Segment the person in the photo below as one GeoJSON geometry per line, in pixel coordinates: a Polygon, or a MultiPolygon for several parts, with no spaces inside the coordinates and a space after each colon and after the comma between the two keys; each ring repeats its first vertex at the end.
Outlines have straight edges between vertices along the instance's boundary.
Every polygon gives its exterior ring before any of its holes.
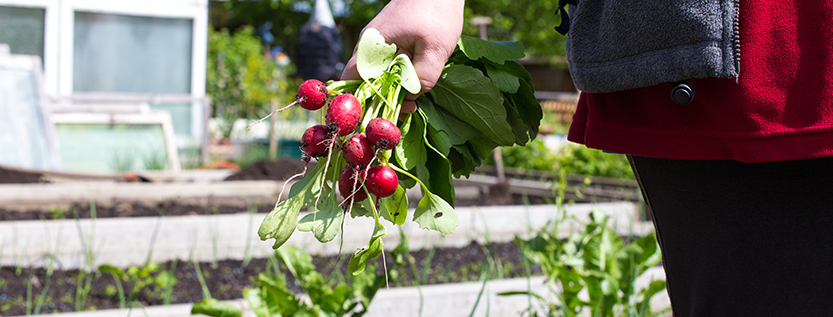
{"type": "MultiPolygon", "coordinates": [[[[601,0],[575,2],[561,15],[569,30],[567,37],[568,58],[575,83],[582,90],[567,139],[593,148],[627,154],[639,183],[661,247],[673,316],[827,316],[833,312],[833,300],[829,299],[833,275],[833,141],[833,2],[821,0],[683,0],[651,1],[601,0]]],[[[412,56],[425,92],[434,85],[461,32],[464,0],[393,0],[367,27],[377,28],[384,37],[412,56]]],[[[344,78],[358,78],[352,58],[344,73],[344,78]]]]}

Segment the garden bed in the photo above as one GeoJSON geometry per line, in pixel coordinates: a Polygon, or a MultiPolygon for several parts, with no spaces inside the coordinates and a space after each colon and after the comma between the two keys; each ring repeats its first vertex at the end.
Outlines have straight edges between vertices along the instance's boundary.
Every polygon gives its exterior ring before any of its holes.
{"type": "MultiPolygon", "coordinates": [[[[81,307],[85,310],[96,310],[120,308],[120,298],[112,275],[105,273],[96,273],[90,284],[87,298],[82,305],[76,293],[85,286],[78,283],[80,270],[60,270],[60,263],[49,278],[45,268],[19,268],[11,266],[0,267],[0,316],[26,315],[28,306],[32,314],[48,282],[48,288],[39,311],[42,315],[57,312],[72,312],[81,307]]],[[[415,261],[413,267],[397,269],[399,278],[391,283],[391,287],[448,283],[454,283],[478,280],[483,266],[491,262],[500,264],[503,278],[522,277],[541,274],[540,268],[531,264],[528,271],[517,245],[511,242],[482,245],[474,243],[460,248],[438,248],[434,250],[419,250],[410,252],[415,261]]],[[[221,300],[241,298],[243,288],[251,286],[251,279],[268,268],[268,260],[261,258],[247,262],[236,260],[226,260],[198,263],[212,297],[221,300]]],[[[170,261],[159,264],[159,271],[172,271],[177,281],[168,297],[170,304],[197,302],[203,297],[195,266],[187,261],[170,261]]],[[[322,275],[340,280],[348,277],[347,266],[348,254],[343,256],[314,256],[313,261],[322,275]]],[[[136,299],[144,306],[165,304],[165,288],[151,283],[137,294],[136,299]]],[[[291,275],[287,275],[287,284],[290,289],[301,292],[291,275]]],[[[387,266],[393,266],[394,259],[387,257],[387,266]]]]}
{"type": "MultiPolygon", "coordinates": [[[[143,305],[158,305],[166,303],[186,303],[201,300],[202,292],[192,260],[199,262],[212,296],[220,300],[240,298],[253,277],[268,267],[266,257],[273,255],[269,242],[261,242],[253,231],[273,206],[287,173],[275,177],[281,170],[280,162],[254,164],[236,174],[224,178],[231,181],[144,183],[104,182],[93,183],[0,185],[0,222],[0,316],[21,315],[34,312],[41,299],[39,313],[68,312],[82,310],[119,308],[121,304],[113,277],[110,273],[94,272],[88,286],[77,281],[88,261],[124,268],[144,265],[148,260],[159,264],[158,272],[170,270],[177,281],[168,297],[161,286],[151,283],[136,296],[143,305]],[[82,306],[79,289],[90,291],[82,306]],[[56,269],[48,279],[46,270],[51,264],[56,269]],[[95,217],[89,201],[95,200],[95,217]],[[88,250],[95,250],[91,259],[88,250]]],[[[514,189],[501,185],[489,185],[493,181],[482,175],[457,182],[457,208],[461,227],[441,240],[438,233],[421,230],[409,221],[401,228],[409,239],[415,261],[412,267],[400,268],[395,287],[419,284],[453,283],[477,280],[485,263],[500,263],[500,274],[490,278],[524,277],[541,273],[537,267],[525,265],[513,240],[515,236],[527,237],[535,232],[530,228],[542,226],[559,214],[545,195],[553,190],[523,179],[514,189]]],[[[324,275],[339,278],[346,275],[346,263],[353,250],[366,244],[373,223],[369,218],[358,218],[347,221],[341,258],[338,241],[320,245],[309,233],[296,232],[287,244],[300,247],[315,255],[315,263],[324,275]],[[330,275],[339,260],[341,269],[330,275]]],[[[584,220],[592,209],[600,209],[613,217],[617,233],[643,235],[650,231],[650,223],[640,222],[634,203],[579,204],[567,207],[568,216],[584,220]]],[[[389,252],[400,240],[394,230],[385,237],[385,247],[389,252]]],[[[568,220],[560,230],[565,235],[582,227],[568,220]]],[[[146,174],[148,179],[166,179],[157,175],[146,174]]],[[[296,285],[288,275],[288,286],[296,285]]],[[[419,199],[410,199],[414,206],[419,199]]]]}

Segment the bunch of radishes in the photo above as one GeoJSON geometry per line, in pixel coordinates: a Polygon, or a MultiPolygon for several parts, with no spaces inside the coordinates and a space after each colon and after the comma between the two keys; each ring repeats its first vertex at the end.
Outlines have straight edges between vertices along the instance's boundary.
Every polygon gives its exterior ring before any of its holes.
{"type": "MultiPolygon", "coordinates": [[[[357,69],[362,80],[347,80],[325,83],[315,80],[307,80],[299,87],[295,101],[277,112],[297,104],[306,109],[314,111],[328,105],[321,124],[312,126],[302,134],[301,147],[306,163],[315,158],[319,161],[310,173],[305,171],[293,177],[304,176],[291,186],[286,200],[281,200],[283,190],[274,209],[264,218],[258,230],[258,236],[263,240],[274,239],[273,249],[286,243],[295,230],[312,233],[319,242],[331,242],[343,228],[347,217],[371,216],[376,224],[367,245],[356,250],[349,262],[348,269],[353,275],[363,271],[369,261],[383,253],[383,237],[388,232],[380,220],[387,220],[396,225],[401,225],[410,217],[420,228],[437,231],[442,235],[452,233],[460,223],[452,205],[454,198],[449,160],[429,144],[426,126],[426,115],[419,108],[416,113],[399,117],[406,91],[415,95],[421,90],[418,76],[409,58],[404,53],[398,53],[395,45],[387,43],[377,30],[368,29],[362,34],[357,50],[357,69]],[[418,184],[423,196],[412,213],[408,210],[409,203],[405,188],[412,188],[418,184]],[[441,197],[429,188],[430,180],[434,182],[432,186],[446,195],[441,197]],[[309,208],[311,212],[299,218],[300,209],[309,208]],[[430,159],[438,169],[432,170],[427,164],[430,159]],[[401,132],[395,123],[401,123],[401,132]],[[340,204],[336,190],[341,194],[340,204]]],[[[497,102],[496,107],[503,110],[503,105],[497,102]]]]}
{"type": "MultiPolygon", "coordinates": [[[[326,112],[324,125],[313,125],[302,134],[301,149],[307,162],[312,158],[326,158],[330,160],[332,152],[340,149],[347,164],[342,171],[338,180],[338,188],[342,196],[349,204],[345,204],[345,208],[353,203],[362,201],[367,198],[367,192],[374,194],[377,199],[390,196],[397,190],[398,178],[394,170],[386,165],[371,166],[378,155],[383,151],[395,148],[400,143],[401,133],[397,126],[385,118],[372,118],[363,132],[356,131],[362,119],[362,103],[351,93],[342,93],[334,97],[330,102],[326,112]],[[367,188],[366,193],[361,186],[367,188]]],[[[299,104],[304,108],[310,110],[318,110],[326,104],[330,94],[325,84],[320,81],[312,79],[306,81],[299,87],[295,102],[289,105],[299,104]]]]}

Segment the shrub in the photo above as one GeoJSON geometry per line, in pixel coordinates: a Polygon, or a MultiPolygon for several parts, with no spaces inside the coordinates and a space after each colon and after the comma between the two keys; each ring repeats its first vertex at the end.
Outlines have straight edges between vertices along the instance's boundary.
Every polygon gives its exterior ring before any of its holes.
{"type": "MultiPolygon", "coordinates": [[[[634,179],[633,173],[625,155],[605,152],[600,150],[590,149],[583,145],[573,144],[567,144],[559,150],[555,152],[546,147],[542,141],[536,139],[525,145],[501,148],[504,166],[524,169],[555,172],[562,169],[568,174],[575,174],[591,176],[610,177],[624,179],[634,179]]],[[[490,156],[485,164],[494,164],[490,156]]]]}

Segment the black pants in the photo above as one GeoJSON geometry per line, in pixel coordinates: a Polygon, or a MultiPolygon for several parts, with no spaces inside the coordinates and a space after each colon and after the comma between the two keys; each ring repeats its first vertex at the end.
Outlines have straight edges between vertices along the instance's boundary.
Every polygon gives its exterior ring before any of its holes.
{"type": "Polygon", "coordinates": [[[748,164],[734,161],[698,161],[659,159],[634,156],[630,159],[658,233],[673,311],[676,317],[701,316],[833,316],[833,158],[785,162],[748,164]]]}

